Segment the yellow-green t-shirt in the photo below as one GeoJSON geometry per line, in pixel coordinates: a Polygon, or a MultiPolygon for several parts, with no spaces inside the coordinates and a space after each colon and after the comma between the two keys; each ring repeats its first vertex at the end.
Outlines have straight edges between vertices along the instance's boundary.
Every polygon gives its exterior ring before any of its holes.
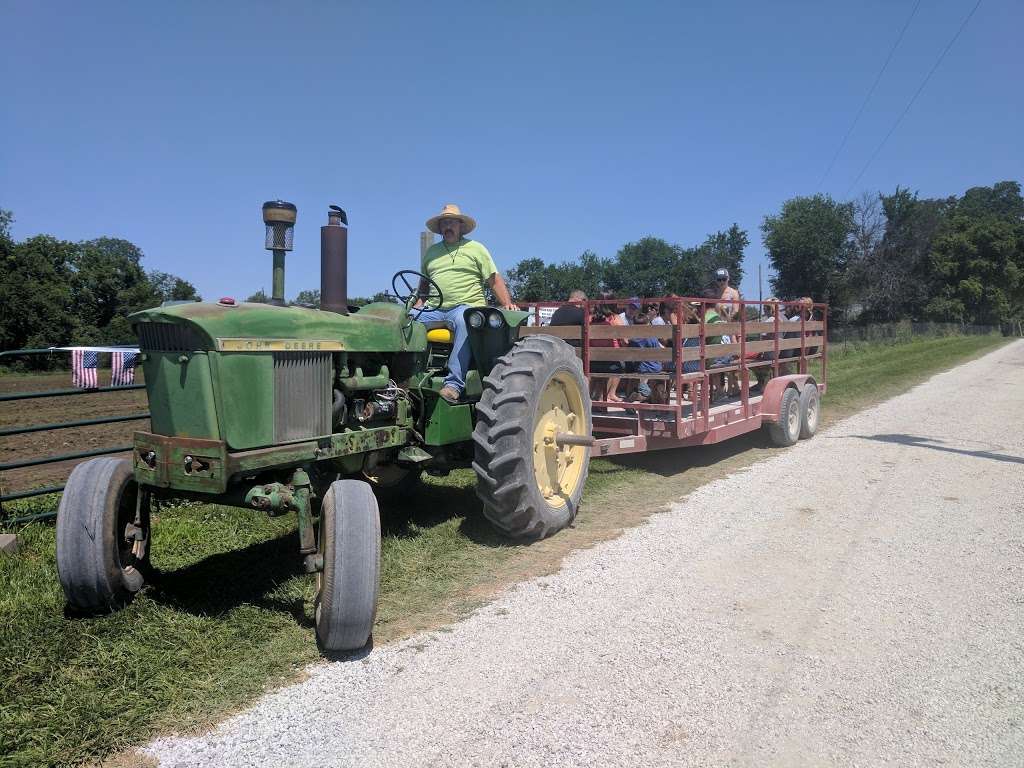
{"type": "Polygon", "coordinates": [[[421,271],[437,283],[443,295],[443,308],[451,308],[459,305],[482,306],[486,304],[484,289],[485,282],[498,271],[487,249],[478,242],[462,238],[457,245],[450,246],[443,241],[433,244],[427,251],[422,260],[421,271]]]}

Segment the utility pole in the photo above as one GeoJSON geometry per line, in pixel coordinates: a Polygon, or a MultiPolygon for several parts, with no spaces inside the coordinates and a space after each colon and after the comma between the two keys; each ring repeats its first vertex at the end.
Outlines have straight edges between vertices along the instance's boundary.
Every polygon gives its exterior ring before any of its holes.
{"type": "Polygon", "coordinates": [[[420,241],[421,263],[425,256],[427,251],[434,241],[434,234],[428,231],[422,231],[420,235],[420,241]]]}

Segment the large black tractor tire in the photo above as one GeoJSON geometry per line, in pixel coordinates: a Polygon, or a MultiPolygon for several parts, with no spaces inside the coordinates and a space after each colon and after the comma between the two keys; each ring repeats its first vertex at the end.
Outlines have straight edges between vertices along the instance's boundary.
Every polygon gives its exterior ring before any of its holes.
{"type": "Polygon", "coordinates": [[[370,638],[377,610],[380,566],[380,519],[377,501],[367,482],[350,479],[334,481],[324,497],[321,508],[319,553],[323,559],[323,569],[317,576],[317,594],[315,600],[316,636],[321,649],[328,652],[354,650],[364,647],[370,638]]]}
{"type": "Polygon", "coordinates": [[[514,539],[540,540],[571,524],[577,513],[589,469],[590,449],[583,446],[555,445],[554,434],[591,435],[591,400],[581,364],[572,347],[560,339],[545,335],[531,335],[516,343],[508,353],[498,359],[489,376],[484,379],[482,396],[476,407],[477,422],[473,434],[478,497],[482,500],[485,517],[499,530],[514,539]]]}
{"type": "Polygon", "coordinates": [[[818,428],[820,417],[820,395],[817,385],[811,380],[805,386],[800,395],[800,439],[807,439],[813,437],[818,428]]]}
{"type": "Polygon", "coordinates": [[[791,386],[785,390],[781,399],[778,422],[768,422],[768,431],[772,441],[779,447],[788,447],[794,445],[800,437],[801,420],[800,399],[800,393],[795,387],[791,386]]]}
{"type": "Polygon", "coordinates": [[[148,499],[143,500],[140,529],[143,539],[140,546],[126,539],[126,532],[135,519],[138,486],[134,479],[130,461],[122,458],[102,457],[89,460],[76,466],[67,481],[58,509],[56,528],[56,556],[58,573],[68,606],[73,612],[92,613],[112,610],[125,606],[142,587],[149,554],[149,516],[148,499]]]}

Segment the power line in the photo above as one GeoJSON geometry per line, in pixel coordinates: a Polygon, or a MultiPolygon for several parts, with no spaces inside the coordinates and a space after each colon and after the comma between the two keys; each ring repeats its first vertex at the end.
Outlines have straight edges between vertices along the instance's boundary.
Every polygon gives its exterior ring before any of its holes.
{"type": "Polygon", "coordinates": [[[846,198],[860,180],[909,111],[920,94],[924,89],[932,76],[981,4],[981,0],[977,0],[976,4],[964,19],[957,31],[943,50],[906,106],[844,194],[846,198]]]}
{"type": "Polygon", "coordinates": [[[903,26],[895,42],[889,52],[882,66],[849,127],[842,139],[826,170],[817,185],[819,190],[833,168],[835,163],[863,113],[904,35],[921,4],[921,0],[917,1],[903,26]]]}

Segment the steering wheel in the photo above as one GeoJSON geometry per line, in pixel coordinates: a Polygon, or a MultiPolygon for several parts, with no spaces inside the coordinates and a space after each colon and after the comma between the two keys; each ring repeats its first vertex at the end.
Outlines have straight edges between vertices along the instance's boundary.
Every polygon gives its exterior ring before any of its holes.
{"type": "Polygon", "coordinates": [[[440,309],[443,304],[443,295],[438,285],[431,279],[425,275],[414,270],[401,270],[392,277],[392,288],[394,296],[411,309],[416,300],[422,300],[423,304],[415,310],[420,313],[440,309]],[[424,281],[428,287],[426,293],[421,293],[419,287],[424,281]],[[405,291],[398,289],[400,284],[404,286],[405,291]]]}

